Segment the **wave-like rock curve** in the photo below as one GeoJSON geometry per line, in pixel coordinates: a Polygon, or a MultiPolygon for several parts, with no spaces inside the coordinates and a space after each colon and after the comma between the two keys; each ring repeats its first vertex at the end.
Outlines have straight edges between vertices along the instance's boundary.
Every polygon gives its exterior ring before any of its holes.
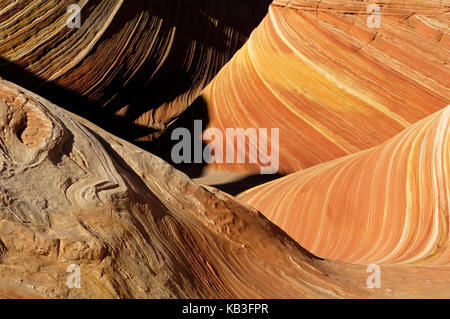
{"type": "Polygon", "coordinates": [[[240,198],[262,212],[272,221],[283,229],[305,248],[318,256],[353,263],[444,265],[450,265],[450,235],[449,230],[450,214],[450,105],[414,125],[380,146],[310,168],[242,193],[240,198]]]}
{"type": "MultiPolygon", "coordinates": [[[[369,28],[367,8],[373,1],[274,1],[266,17],[244,46],[205,89],[202,94],[209,113],[209,127],[225,128],[280,128],[280,173],[287,174],[378,145],[399,133],[412,124],[441,109],[450,103],[450,62],[449,58],[450,20],[449,5],[439,1],[381,1],[381,28],[369,28]]],[[[261,164],[215,164],[222,169],[255,172],[259,172],[261,164]]],[[[247,144],[258,144],[254,139],[247,144]]]]}

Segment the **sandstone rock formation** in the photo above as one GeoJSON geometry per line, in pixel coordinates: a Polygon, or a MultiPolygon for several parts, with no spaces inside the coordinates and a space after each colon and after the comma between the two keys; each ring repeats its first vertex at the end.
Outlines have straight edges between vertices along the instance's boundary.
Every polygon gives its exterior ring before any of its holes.
{"type": "Polygon", "coordinates": [[[450,105],[414,125],[387,142],[372,149],[322,164],[250,190],[242,194],[241,199],[263,212],[269,219],[278,225],[309,251],[320,256],[352,263],[450,265],[450,239],[448,226],[450,218],[450,105]]]}
{"type": "MultiPolygon", "coordinates": [[[[374,1],[274,1],[266,17],[244,46],[205,89],[202,95],[207,105],[211,127],[226,128],[280,128],[280,173],[287,174],[327,161],[378,145],[397,134],[415,122],[441,109],[450,103],[450,28],[450,3],[443,1],[381,1],[381,28],[369,28],[367,24],[367,6],[374,1]]],[[[261,165],[247,164],[239,165],[217,164],[213,166],[224,170],[258,172],[261,165]]],[[[253,140],[248,144],[258,144],[253,140]]]]}

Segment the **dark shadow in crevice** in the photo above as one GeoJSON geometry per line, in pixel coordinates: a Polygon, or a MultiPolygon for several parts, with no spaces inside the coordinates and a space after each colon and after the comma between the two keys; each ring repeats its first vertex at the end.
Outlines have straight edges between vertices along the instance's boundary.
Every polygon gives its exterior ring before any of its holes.
{"type": "Polygon", "coordinates": [[[191,178],[195,178],[200,177],[206,164],[203,159],[203,155],[201,163],[195,163],[194,144],[201,145],[202,156],[204,148],[207,144],[203,142],[201,134],[199,136],[195,136],[194,131],[195,121],[201,120],[201,131],[203,132],[210,122],[209,114],[205,100],[200,96],[193,102],[177,120],[168,127],[160,137],[151,150],[152,153],[156,154],[176,168],[186,174],[191,178]],[[172,140],[172,134],[177,128],[182,128],[186,129],[190,132],[191,158],[188,163],[182,163],[178,164],[173,162],[172,155],[173,147],[182,140],[172,140]]]}
{"type": "Polygon", "coordinates": [[[287,175],[278,173],[276,174],[258,174],[247,176],[241,179],[232,182],[221,184],[213,184],[209,186],[211,186],[231,195],[235,196],[247,190],[262,184],[267,183],[280,178],[281,178],[287,175]]]}

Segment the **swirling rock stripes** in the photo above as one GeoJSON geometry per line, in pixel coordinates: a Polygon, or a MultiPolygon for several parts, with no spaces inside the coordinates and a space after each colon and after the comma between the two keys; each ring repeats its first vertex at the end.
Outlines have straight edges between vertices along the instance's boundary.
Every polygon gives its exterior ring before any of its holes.
{"type": "Polygon", "coordinates": [[[240,198],[262,212],[272,221],[281,227],[306,249],[322,257],[353,263],[448,265],[450,261],[449,232],[450,190],[450,105],[414,125],[390,140],[375,148],[319,165],[255,188],[241,194],[240,198]]]}
{"type": "Polygon", "coordinates": [[[364,0],[348,0],[344,1],[336,0],[274,0],[272,4],[274,5],[316,12],[325,11],[336,13],[367,13],[367,9],[368,5],[373,4],[379,5],[382,9],[384,13],[393,14],[400,14],[407,16],[413,13],[438,14],[442,13],[441,9],[450,7],[449,2],[438,0],[406,0],[402,1],[396,0],[382,0],[378,1],[364,0]]]}
{"type": "MultiPolygon", "coordinates": [[[[367,14],[365,10],[369,2],[349,1],[343,5],[341,1],[304,1],[277,1],[269,8],[269,14],[251,36],[246,44],[205,89],[202,95],[207,104],[210,117],[210,126],[224,129],[228,127],[280,127],[280,173],[290,173],[380,144],[419,120],[445,107],[450,101],[450,91],[449,48],[448,44],[449,24],[448,6],[432,1],[416,5],[407,1],[390,1],[382,8],[390,14],[382,15],[382,27],[378,29],[369,29],[366,24],[367,14]],[[426,24],[429,30],[425,30],[420,24],[426,24]]],[[[220,165],[221,169],[256,172],[258,165],[220,165]]]]}
{"type": "Polygon", "coordinates": [[[0,75],[52,99],[74,112],[84,116],[130,140],[149,140],[185,109],[246,40],[254,27],[266,13],[270,0],[244,1],[209,1],[153,0],[149,1],[121,0],[102,1],[98,0],[57,1],[51,0],[24,0],[11,2],[3,0],[0,4],[0,58],[0,75]],[[81,28],[67,28],[66,21],[70,14],[65,11],[70,3],[81,7],[81,28]]]}

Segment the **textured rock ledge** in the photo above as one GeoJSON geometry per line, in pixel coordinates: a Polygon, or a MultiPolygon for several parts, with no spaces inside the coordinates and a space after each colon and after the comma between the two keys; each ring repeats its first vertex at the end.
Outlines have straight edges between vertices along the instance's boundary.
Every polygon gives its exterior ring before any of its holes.
{"type": "Polygon", "coordinates": [[[450,297],[449,268],[383,267],[383,288],[374,290],[365,288],[367,275],[365,267],[326,261],[310,255],[279,229],[255,211],[218,191],[199,186],[158,158],[103,131],[85,120],[72,115],[34,94],[0,79],[0,298],[66,298],[95,297],[99,298],[220,297],[310,297],[364,298],[381,297],[450,297]],[[66,284],[68,264],[77,264],[81,266],[82,289],[67,289],[66,284]]]}

